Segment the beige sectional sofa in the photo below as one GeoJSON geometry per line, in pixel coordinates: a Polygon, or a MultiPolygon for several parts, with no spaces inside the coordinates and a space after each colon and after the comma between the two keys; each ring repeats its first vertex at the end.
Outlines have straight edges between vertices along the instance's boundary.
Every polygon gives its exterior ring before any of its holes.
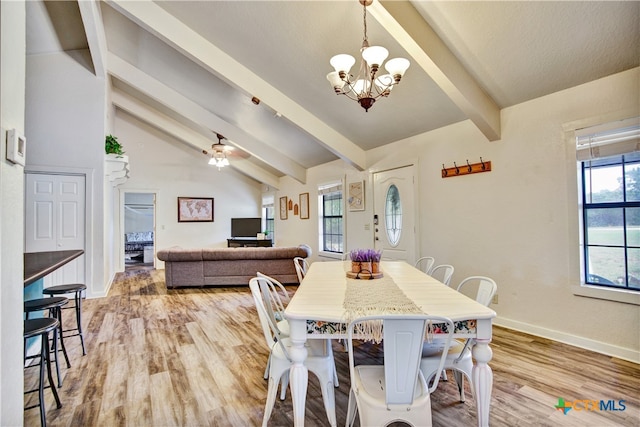
{"type": "Polygon", "coordinates": [[[311,249],[305,245],[295,247],[257,247],[235,248],[193,249],[173,248],[157,251],[157,258],[165,262],[165,279],[167,288],[237,285],[246,285],[249,281],[258,271],[274,278],[285,284],[299,283],[292,258],[299,256],[305,258],[311,256],[311,249]]]}

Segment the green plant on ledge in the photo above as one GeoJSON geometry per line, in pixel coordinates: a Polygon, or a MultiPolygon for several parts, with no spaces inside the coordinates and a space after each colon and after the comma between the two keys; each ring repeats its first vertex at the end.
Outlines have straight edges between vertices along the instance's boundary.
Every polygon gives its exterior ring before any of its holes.
{"type": "Polygon", "coordinates": [[[106,136],[105,143],[105,150],[106,154],[115,154],[119,156],[124,155],[123,146],[117,141],[117,137],[110,134],[106,136]]]}

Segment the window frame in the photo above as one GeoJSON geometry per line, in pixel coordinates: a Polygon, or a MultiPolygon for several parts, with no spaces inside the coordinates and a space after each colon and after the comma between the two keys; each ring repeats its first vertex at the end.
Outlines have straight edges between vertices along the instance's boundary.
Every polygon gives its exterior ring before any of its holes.
{"type": "Polygon", "coordinates": [[[344,252],[344,197],[343,190],[341,189],[323,194],[319,194],[320,218],[319,249],[324,254],[338,255],[341,256],[344,252]],[[339,214],[330,215],[326,215],[325,204],[328,198],[334,198],[328,201],[336,201],[340,211],[339,214]],[[340,250],[332,250],[327,247],[327,236],[338,236],[340,241],[338,243],[340,250]],[[327,231],[327,220],[331,221],[333,220],[339,222],[339,233],[334,232],[334,230],[327,231]]]}
{"type": "Polygon", "coordinates": [[[627,208],[640,208],[640,201],[627,201],[627,165],[640,165],[640,157],[634,153],[606,157],[595,160],[584,160],[578,162],[581,182],[581,189],[580,193],[581,201],[581,238],[582,242],[581,255],[582,261],[581,266],[584,285],[608,289],[617,289],[640,294],[640,289],[629,287],[629,249],[640,250],[640,245],[629,244],[628,237],[627,208]],[[588,219],[589,212],[596,210],[620,210],[622,214],[622,230],[623,244],[589,243],[590,225],[588,219]],[[598,282],[599,276],[590,271],[589,265],[590,253],[591,248],[621,248],[624,252],[624,284],[616,284],[613,280],[607,279],[609,283],[603,282],[598,282]],[[592,181],[594,171],[604,167],[618,166],[622,168],[621,181],[622,201],[592,202],[593,194],[587,192],[587,174],[592,181]],[[591,194],[591,200],[587,197],[591,194]]]}

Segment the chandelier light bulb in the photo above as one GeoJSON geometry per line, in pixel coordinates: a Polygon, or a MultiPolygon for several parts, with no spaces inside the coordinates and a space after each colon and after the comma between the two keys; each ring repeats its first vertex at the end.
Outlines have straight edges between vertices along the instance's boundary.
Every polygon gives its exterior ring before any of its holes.
{"type": "Polygon", "coordinates": [[[400,81],[400,79],[404,74],[409,67],[410,63],[407,59],[403,58],[394,58],[385,63],[385,68],[389,74],[393,76],[396,82],[400,81]]]}
{"type": "Polygon", "coordinates": [[[368,80],[360,79],[358,80],[357,80],[353,86],[353,90],[358,98],[367,94],[370,88],[370,83],[368,80]]]}
{"type": "Polygon", "coordinates": [[[339,54],[334,56],[330,60],[330,64],[334,67],[335,71],[339,74],[342,79],[344,75],[348,75],[351,68],[355,63],[355,59],[353,56],[346,54],[339,54]]]}
{"type": "Polygon", "coordinates": [[[332,72],[328,73],[326,77],[329,82],[334,89],[336,93],[340,93],[345,84],[345,81],[341,79],[339,74],[336,70],[332,72]]]}
{"type": "Polygon", "coordinates": [[[379,46],[373,46],[365,48],[362,52],[362,58],[366,61],[368,66],[376,71],[379,66],[383,64],[384,60],[388,57],[389,53],[387,49],[383,47],[379,46]]]}

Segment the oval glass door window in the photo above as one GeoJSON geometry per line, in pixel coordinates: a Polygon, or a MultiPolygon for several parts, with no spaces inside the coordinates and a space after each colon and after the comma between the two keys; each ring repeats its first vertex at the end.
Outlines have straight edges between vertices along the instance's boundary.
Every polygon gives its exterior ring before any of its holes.
{"type": "Polygon", "coordinates": [[[393,246],[397,246],[400,240],[402,225],[402,206],[398,187],[392,184],[387,191],[385,206],[385,227],[389,243],[393,246]]]}

